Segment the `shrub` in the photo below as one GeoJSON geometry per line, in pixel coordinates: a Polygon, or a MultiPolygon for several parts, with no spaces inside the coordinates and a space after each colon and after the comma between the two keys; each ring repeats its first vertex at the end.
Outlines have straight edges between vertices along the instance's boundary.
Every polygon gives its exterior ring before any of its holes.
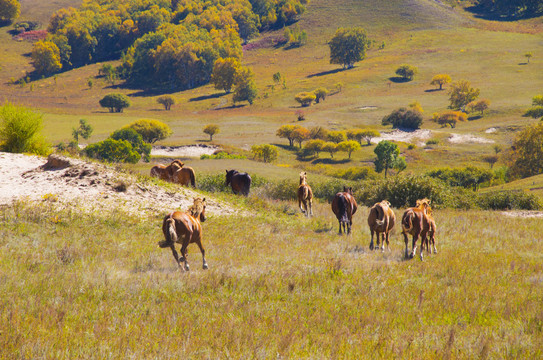
{"type": "Polygon", "coordinates": [[[302,107],[306,107],[311,105],[312,102],[316,100],[316,96],[314,93],[310,92],[300,92],[302,93],[298,93],[295,97],[295,100],[300,103],[302,107]]]}
{"type": "Polygon", "coordinates": [[[27,108],[20,106],[16,106],[8,102],[0,108],[0,149],[7,152],[18,153],[26,152],[41,155],[46,155],[50,152],[50,148],[41,134],[42,122],[42,115],[38,114],[27,108]]]}
{"type": "Polygon", "coordinates": [[[266,163],[268,162],[272,162],[277,159],[278,155],[278,150],[275,146],[267,144],[264,144],[260,145],[254,145],[251,147],[251,151],[253,155],[256,159],[260,159],[264,162],[266,163]]]}
{"type": "Polygon", "coordinates": [[[220,132],[220,128],[215,124],[208,124],[210,125],[206,125],[203,130],[204,133],[209,135],[210,137],[210,141],[214,140],[213,139],[213,135],[217,134],[220,132]]]}
{"type": "Polygon", "coordinates": [[[393,111],[392,113],[382,118],[382,125],[387,125],[391,124],[395,128],[419,129],[423,121],[422,115],[419,111],[413,110],[409,110],[403,107],[393,111]]]}
{"type": "Polygon", "coordinates": [[[494,191],[481,194],[478,197],[478,202],[480,207],[487,210],[509,210],[513,209],[532,210],[539,210],[543,208],[543,205],[541,201],[536,195],[527,193],[522,191],[514,192],[516,191],[494,191]]]}
{"type": "Polygon", "coordinates": [[[222,151],[216,154],[210,155],[205,154],[201,155],[200,159],[204,160],[209,159],[246,159],[246,156],[242,155],[233,154],[229,154],[226,152],[222,151]]]}
{"type": "Polygon", "coordinates": [[[137,151],[135,151],[129,141],[125,140],[117,140],[110,138],[106,139],[106,140],[96,143],[88,145],[84,150],[85,154],[90,157],[105,161],[116,162],[136,163],[140,160],[141,156],[137,151]]]}
{"type": "Polygon", "coordinates": [[[435,138],[433,139],[429,139],[426,143],[426,145],[438,145],[440,142],[440,140],[435,138]]]}
{"type": "Polygon", "coordinates": [[[403,64],[396,70],[396,74],[400,76],[404,79],[408,81],[411,81],[418,72],[417,68],[413,66],[405,64],[403,64]]]}
{"type": "Polygon", "coordinates": [[[128,125],[122,128],[131,128],[140,134],[145,142],[152,144],[156,142],[164,139],[171,135],[172,131],[169,126],[164,123],[157,120],[144,119],[140,119],[135,121],[128,125]]]}
{"type": "Polygon", "coordinates": [[[477,190],[481,184],[490,181],[493,177],[493,173],[489,170],[470,166],[463,168],[452,169],[450,168],[440,168],[427,172],[426,175],[433,178],[437,178],[445,182],[451,186],[460,186],[466,188],[473,188],[473,190],[477,190]]]}
{"type": "Polygon", "coordinates": [[[118,130],[111,134],[110,138],[117,140],[125,140],[129,142],[132,146],[133,150],[141,154],[141,158],[146,162],[149,162],[150,158],[150,153],[152,149],[151,145],[144,142],[141,135],[131,128],[123,128],[118,130]]]}
{"type": "Polygon", "coordinates": [[[123,94],[117,93],[113,93],[104,96],[99,102],[100,106],[105,108],[109,108],[109,112],[122,112],[124,108],[128,108],[131,104],[127,96],[123,94]]]}

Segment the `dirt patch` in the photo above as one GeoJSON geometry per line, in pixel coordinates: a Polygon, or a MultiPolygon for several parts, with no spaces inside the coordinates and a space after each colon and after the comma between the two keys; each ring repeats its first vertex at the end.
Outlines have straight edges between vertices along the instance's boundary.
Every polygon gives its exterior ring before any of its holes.
{"type": "Polygon", "coordinates": [[[495,141],[481,137],[476,136],[471,134],[462,135],[458,134],[451,134],[451,135],[448,139],[449,142],[454,144],[465,143],[475,143],[486,144],[495,143],[495,141]]]}
{"type": "Polygon", "coordinates": [[[180,157],[196,157],[198,158],[202,155],[212,155],[215,151],[219,150],[219,146],[205,145],[189,145],[187,146],[175,146],[171,147],[165,146],[155,146],[152,148],[151,155],[154,156],[180,157]]]}
{"type": "MultiPolygon", "coordinates": [[[[173,189],[167,190],[148,181],[139,179],[132,175],[117,171],[112,167],[101,164],[87,162],[82,160],[55,156],[50,157],[50,161],[46,158],[20,154],[0,153],[0,204],[9,204],[17,200],[42,201],[49,201],[61,208],[76,205],[78,210],[93,211],[104,209],[121,209],[133,215],[144,216],[166,213],[173,210],[185,210],[192,204],[193,198],[200,196],[197,192],[191,189],[173,185],[173,189]]],[[[228,215],[238,212],[227,205],[208,198],[207,207],[209,215],[228,215]]]]}
{"type": "Polygon", "coordinates": [[[391,132],[383,132],[380,137],[374,138],[372,139],[372,143],[378,143],[384,140],[400,141],[402,142],[411,143],[415,142],[415,139],[418,139],[417,145],[424,146],[425,144],[424,140],[428,139],[432,136],[432,132],[429,130],[419,130],[411,131],[395,130],[391,132]]]}
{"type": "Polygon", "coordinates": [[[376,106],[363,106],[358,109],[360,110],[375,110],[379,108],[376,106]]]}
{"type": "Polygon", "coordinates": [[[543,212],[541,211],[531,211],[524,210],[520,211],[506,211],[500,212],[504,215],[510,217],[531,218],[543,218],[543,212]]]}

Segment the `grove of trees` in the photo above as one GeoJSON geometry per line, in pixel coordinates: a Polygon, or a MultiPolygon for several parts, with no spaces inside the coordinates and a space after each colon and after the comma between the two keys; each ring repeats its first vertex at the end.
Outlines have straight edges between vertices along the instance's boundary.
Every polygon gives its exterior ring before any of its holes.
{"type": "Polygon", "coordinates": [[[451,84],[451,86],[449,89],[449,94],[450,108],[457,110],[463,110],[466,105],[478,98],[480,91],[478,88],[472,88],[469,81],[464,80],[460,80],[451,84]]]}

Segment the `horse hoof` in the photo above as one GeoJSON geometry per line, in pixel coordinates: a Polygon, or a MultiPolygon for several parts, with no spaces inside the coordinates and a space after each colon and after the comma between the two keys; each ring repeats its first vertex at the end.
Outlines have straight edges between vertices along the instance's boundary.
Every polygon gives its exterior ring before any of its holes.
{"type": "Polygon", "coordinates": [[[206,263],[207,264],[203,264],[203,268],[204,270],[208,269],[208,264],[206,263]]]}

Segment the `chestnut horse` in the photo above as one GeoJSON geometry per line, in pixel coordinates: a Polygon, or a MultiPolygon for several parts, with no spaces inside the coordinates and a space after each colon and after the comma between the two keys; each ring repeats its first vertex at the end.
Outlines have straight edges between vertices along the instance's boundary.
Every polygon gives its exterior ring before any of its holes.
{"type": "Polygon", "coordinates": [[[186,213],[175,211],[167,215],[163,220],[162,230],[165,238],[165,240],[159,242],[160,248],[170,248],[178,266],[181,268],[181,262],[184,262],[184,271],[189,271],[189,267],[187,259],[187,248],[190,243],[196,243],[199,247],[202,254],[203,262],[203,269],[207,269],[208,265],[205,258],[205,251],[202,245],[202,230],[201,223],[206,220],[205,212],[206,206],[206,199],[195,198],[193,204],[186,213]],[[175,243],[181,243],[181,256],[180,259],[175,248],[175,243]]]}
{"type": "Polygon", "coordinates": [[[385,239],[387,248],[390,252],[389,243],[389,234],[395,224],[396,219],[393,211],[390,207],[390,202],[383,200],[382,202],[376,203],[371,207],[368,219],[368,223],[371,233],[370,251],[374,249],[374,232],[377,236],[375,249],[379,249],[379,237],[382,233],[382,239],[381,250],[384,251],[385,247],[385,239]]]}
{"type": "Polygon", "coordinates": [[[430,200],[425,198],[416,202],[416,207],[406,209],[402,218],[402,233],[404,237],[405,247],[405,257],[413,258],[416,254],[416,245],[419,235],[421,239],[421,248],[420,257],[423,261],[423,254],[422,249],[427,239],[427,234],[430,228],[429,222],[427,214],[431,211],[430,204],[430,200]],[[409,257],[408,255],[408,234],[412,236],[412,251],[409,257]]]}
{"type": "Polygon", "coordinates": [[[231,185],[232,190],[234,194],[240,193],[246,196],[248,196],[250,189],[251,181],[251,177],[246,173],[241,173],[236,170],[226,170],[226,181],[225,186],[231,185]]]}
{"type": "Polygon", "coordinates": [[[300,184],[297,191],[298,201],[301,212],[308,216],[313,215],[312,210],[312,201],[313,195],[311,187],[306,183],[307,175],[305,171],[300,173],[300,184]]]}
{"type": "Polygon", "coordinates": [[[357,209],[357,204],[355,199],[352,193],[352,187],[344,187],[343,191],[336,194],[332,202],[332,210],[336,216],[338,220],[339,224],[339,234],[343,233],[342,232],[342,225],[343,227],[343,232],[350,235],[352,223],[352,216],[356,213],[357,209]]]}
{"type": "Polygon", "coordinates": [[[173,176],[172,177],[172,182],[187,186],[190,184],[193,187],[195,187],[195,174],[193,168],[187,166],[181,168],[174,172],[173,176]]]}
{"type": "Polygon", "coordinates": [[[424,246],[425,246],[427,253],[428,251],[431,255],[433,253],[437,254],[438,253],[437,248],[435,242],[435,238],[436,226],[435,221],[433,217],[431,209],[429,207],[427,216],[429,224],[429,229],[427,234],[427,238],[425,242],[421,247],[421,251],[422,251],[424,246]]]}
{"type": "Polygon", "coordinates": [[[164,164],[159,164],[151,168],[150,173],[151,177],[158,177],[159,179],[171,182],[173,181],[174,174],[185,165],[179,160],[174,160],[168,166],[162,165],[164,164]]]}

